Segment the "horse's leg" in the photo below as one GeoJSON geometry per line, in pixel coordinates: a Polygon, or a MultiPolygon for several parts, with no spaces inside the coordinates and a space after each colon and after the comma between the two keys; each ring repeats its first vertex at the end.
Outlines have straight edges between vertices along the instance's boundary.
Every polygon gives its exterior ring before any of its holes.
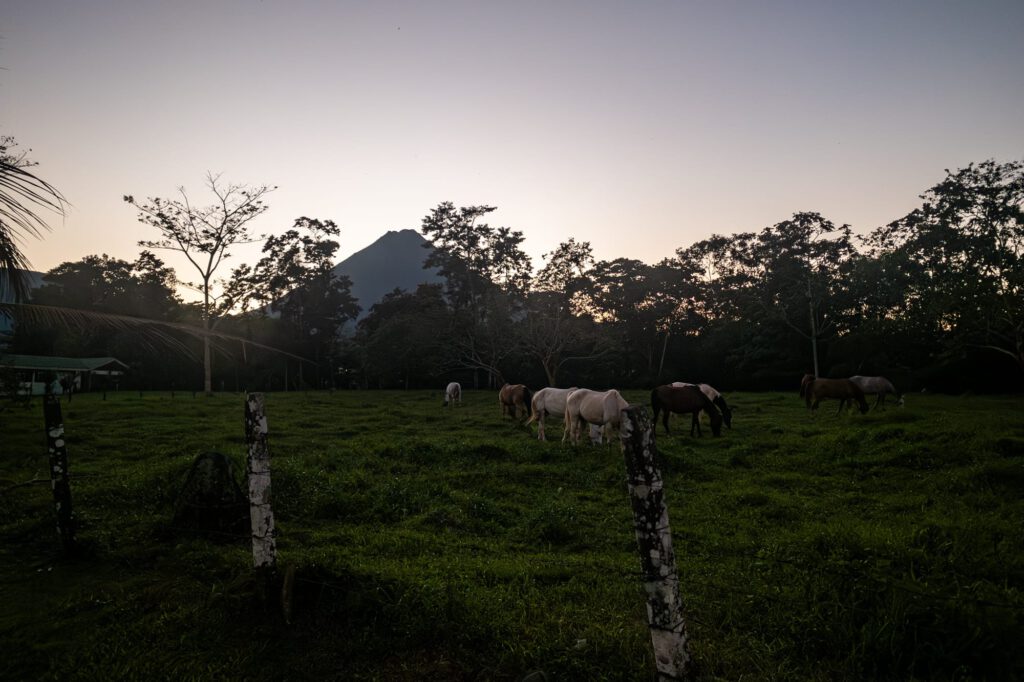
{"type": "Polygon", "coordinates": [[[846,402],[846,398],[840,398],[839,401],[839,407],[837,411],[836,416],[838,416],[841,414],[846,402]]]}

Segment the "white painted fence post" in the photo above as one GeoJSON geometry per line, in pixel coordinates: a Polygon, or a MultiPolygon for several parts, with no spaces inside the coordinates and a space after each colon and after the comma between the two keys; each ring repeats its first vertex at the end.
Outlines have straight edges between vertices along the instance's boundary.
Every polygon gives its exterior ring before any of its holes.
{"type": "Polygon", "coordinates": [[[274,537],[274,520],[270,500],[271,484],[267,421],[264,406],[264,395],[260,393],[249,393],[246,400],[245,415],[245,426],[248,449],[247,466],[247,475],[250,511],[254,568],[268,579],[276,567],[276,545],[274,537]]]}
{"type": "Polygon", "coordinates": [[[664,500],[662,476],[657,464],[654,430],[645,408],[639,405],[633,405],[622,411],[620,434],[627,473],[627,481],[634,518],[635,530],[647,597],[647,609],[658,680],[685,680],[691,675],[692,662],[679,587],[679,581],[672,541],[667,507],[664,500]]]}
{"type": "Polygon", "coordinates": [[[57,520],[57,529],[60,534],[64,551],[71,554],[76,549],[75,526],[72,510],[68,465],[68,457],[59,397],[51,393],[47,393],[44,399],[44,415],[51,483],[57,520]]]}

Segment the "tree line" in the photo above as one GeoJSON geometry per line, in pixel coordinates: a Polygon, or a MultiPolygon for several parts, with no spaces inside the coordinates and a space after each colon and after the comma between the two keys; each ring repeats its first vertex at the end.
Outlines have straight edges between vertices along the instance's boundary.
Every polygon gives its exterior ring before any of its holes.
{"type": "Polygon", "coordinates": [[[544,257],[543,268],[534,272],[520,231],[486,222],[495,207],[440,204],[423,218],[421,230],[431,247],[424,266],[438,269],[444,282],[392,293],[373,303],[354,327],[359,310],[345,279],[331,276],[340,231],[332,221],[300,217],[282,236],[251,235],[248,223],[263,212],[272,187],[229,185],[210,175],[206,185],[216,200],[198,208],[181,189],[177,199],[126,200],[143,223],[160,234],[131,262],[94,254],[49,271],[31,301],[41,305],[186,323],[203,330],[192,354],[171,354],[151,343],[138,343],[139,332],[89,324],[78,327],[19,322],[9,351],[64,355],[112,355],[131,364],[131,384],[140,388],[270,389],[293,388],[440,388],[452,377],[469,386],[497,386],[507,380],[537,386],[644,387],[681,379],[707,382],[724,389],[793,389],[804,372],[825,376],[884,374],[906,390],[1019,390],[1024,371],[1024,163],[987,160],[951,172],[920,196],[921,204],[911,212],[860,237],[818,213],[803,212],[757,231],[707,237],[653,264],[627,258],[596,261],[590,243],[570,238],[544,257]],[[261,240],[263,257],[220,274],[233,245],[261,240]],[[179,251],[188,258],[197,280],[187,285],[155,254],[161,250],[179,251]],[[184,302],[176,292],[184,284],[200,292],[200,302],[184,302]]]}

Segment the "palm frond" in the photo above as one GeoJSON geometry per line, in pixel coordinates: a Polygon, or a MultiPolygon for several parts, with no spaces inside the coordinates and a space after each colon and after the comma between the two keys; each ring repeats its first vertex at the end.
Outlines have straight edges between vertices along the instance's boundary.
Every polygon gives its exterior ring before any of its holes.
{"type": "Polygon", "coordinates": [[[30,265],[18,246],[21,236],[26,234],[33,237],[40,237],[41,232],[49,229],[38,210],[49,210],[63,216],[68,202],[57,189],[22,166],[10,160],[0,159],[0,298],[6,298],[9,291],[15,300],[23,300],[27,297],[29,286],[22,271],[30,265]]]}
{"type": "MultiPolygon", "coordinates": [[[[196,326],[178,322],[174,322],[55,306],[18,303],[0,303],[0,315],[6,315],[22,323],[64,327],[70,329],[87,330],[100,325],[119,331],[130,331],[139,334],[139,339],[148,349],[155,350],[162,348],[170,349],[194,360],[196,356],[173,332],[179,333],[195,339],[206,337],[219,342],[234,342],[286,356],[303,362],[317,364],[312,360],[281,349],[238,336],[216,331],[208,331],[196,326]]],[[[218,351],[230,356],[223,348],[218,351]]]]}

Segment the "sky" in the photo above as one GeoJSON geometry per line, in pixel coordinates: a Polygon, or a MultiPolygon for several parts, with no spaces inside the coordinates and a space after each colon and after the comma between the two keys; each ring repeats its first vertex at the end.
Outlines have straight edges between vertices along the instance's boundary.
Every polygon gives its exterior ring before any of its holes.
{"type": "MultiPolygon", "coordinates": [[[[0,5],[0,135],[13,135],[39,164],[34,171],[64,193],[72,207],[41,240],[25,239],[22,248],[37,271],[98,252],[133,261],[140,241],[158,237],[121,198],[173,197],[182,185],[196,204],[210,203],[203,181],[209,171],[232,183],[275,185],[267,212],[252,224],[255,232],[282,233],[300,216],[334,220],[342,229],[339,261],[390,230],[413,228],[439,203],[498,206],[487,222],[521,231],[534,264],[568,238],[589,241],[598,260],[629,256],[652,264],[710,235],[760,230],[800,211],[814,211],[863,235],[921,205],[920,195],[951,171],[980,160],[1024,160],[1024,1],[696,2],[677,1],[367,2],[281,0],[153,1],[5,0],[0,5]]],[[[257,259],[258,245],[234,250],[229,266],[257,259]]],[[[187,279],[182,262],[162,254],[187,279]]]]}

